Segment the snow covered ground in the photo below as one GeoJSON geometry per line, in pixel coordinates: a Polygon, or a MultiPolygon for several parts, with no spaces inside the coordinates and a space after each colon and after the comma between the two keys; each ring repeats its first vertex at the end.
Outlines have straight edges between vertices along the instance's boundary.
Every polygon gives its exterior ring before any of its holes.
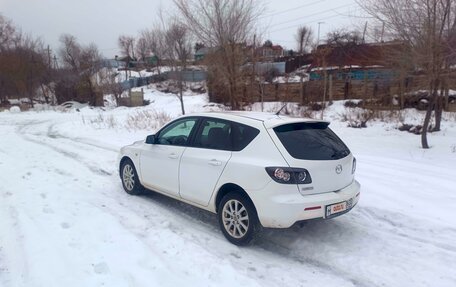
{"type": "MultiPolygon", "coordinates": [[[[154,193],[139,197],[128,196],[122,189],[116,166],[117,152],[121,146],[143,138],[158,128],[154,121],[175,117],[180,109],[177,97],[147,90],[151,105],[143,108],[121,108],[106,110],[85,108],[80,111],[59,112],[51,111],[12,113],[0,112],[0,287],[25,286],[248,286],[456,286],[456,115],[446,113],[441,132],[430,135],[431,150],[420,150],[418,136],[394,129],[397,123],[372,122],[368,129],[350,129],[340,119],[344,109],[341,103],[336,103],[325,112],[325,118],[332,121],[332,127],[348,145],[358,160],[357,178],[363,186],[360,204],[349,213],[333,220],[308,222],[304,227],[287,230],[267,230],[256,245],[243,248],[233,246],[224,239],[214,215],[154,193]],[[140,124],[144,121],[150,124],[150,131],[140,124]]],[[[187,111],[218,110],[220,106],[208,104],[205,95],[184,97],[187,111]]],[[[408,110],[405,117],[410,123],[419,122],[422,115],[408,110]]],[[[276,109],[280,104],[268,104],[265,109],[276,109]]]]}

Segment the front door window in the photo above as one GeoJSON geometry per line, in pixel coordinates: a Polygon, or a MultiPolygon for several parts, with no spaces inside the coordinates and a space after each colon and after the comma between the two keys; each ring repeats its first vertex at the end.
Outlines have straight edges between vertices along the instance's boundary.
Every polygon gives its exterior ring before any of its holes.
{"type": "Polygon", "coordinates": [[[197,119],[182,119],[184,120],[177,121],[164,128],[159,134],[157,140],[157,144],[162,145],[186,146],[187,146],[190,135],[196,123],[197,119]]]}

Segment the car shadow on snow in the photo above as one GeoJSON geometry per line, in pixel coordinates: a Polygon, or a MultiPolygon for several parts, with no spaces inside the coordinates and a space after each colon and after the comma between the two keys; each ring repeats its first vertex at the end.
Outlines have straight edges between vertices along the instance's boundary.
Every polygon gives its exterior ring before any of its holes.
{"type": "MultiPolygon", "coordinates": [[[[302,249],[310,249],[330,246],[332,248],[340,248],[357,250],[363,237],[363,231],[354,221],[358,212],[356,209],[340,217],[328,220],[313,220],[305,222],[301,225],[296,225],[290,228],[284,229],[276,229],[264,228],[260,235],[255,241],[252,247],[265,249],[274,253],[287,256],[296,251],[302,249]]],[[[169,210],[174,214],[192,222],[202,225],[206,231],[218,237],[223,238],[218,222],[217,216],[210,212],[153,191],[147,191],[141,197],[156,203],[169,210]]]]}
{"type": "Polygon", "coordinates": [[[327,220],[321,219],[312,220],[305,222],[301,225],[296,225],[286,229],[264,229],[263,234],[256,244],[268,250],[273,249],[282,254],[286,255],[297,250],[304,249],[321,250],[322,248],[341,249],[350,249],[357,250],[363,238],[363,231],[356,225],[352,221],[354,217],[352,214],[346,214],[341,217],[327,220]]]}
{"type": "Polygon", "coordinates": [[[210,212],[191,205],[172,198],[157,192],[150,190],[148,190],[139,196],[154,202],[169,210],[174,214],[178,216],[181,216],[187,220],[192,221],[197,221],[212,229],[219,230],[218,221],[216,215],[210,212]]]}

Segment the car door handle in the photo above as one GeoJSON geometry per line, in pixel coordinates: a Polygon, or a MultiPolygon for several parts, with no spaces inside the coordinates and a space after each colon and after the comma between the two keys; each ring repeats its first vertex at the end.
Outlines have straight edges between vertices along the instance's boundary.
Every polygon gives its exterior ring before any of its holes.
{"type": "Polygon", "coordinates": [[[177,159],[178,157],[178,155],[174,153],[172,153],[167,156],[171,159],[177,159]]]}
{"type": "Polygon", "coordinates": [[[222,162],[215,159],[213,159],[209,161],[208,164],[215,166],[221,166],[222,164],[222,162]]]}

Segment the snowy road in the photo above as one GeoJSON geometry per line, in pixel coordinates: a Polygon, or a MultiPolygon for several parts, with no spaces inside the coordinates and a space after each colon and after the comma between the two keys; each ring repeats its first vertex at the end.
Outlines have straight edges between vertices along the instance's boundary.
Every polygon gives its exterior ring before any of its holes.
{"type": "Polygon", "coordinates": [[[123,193],[115,163],[118,147],[122,145],[114,137],[80,136],[75,125],[74,137],[71,128],[76,116],[63,114],[32,113],[20,115],[0,116],[0,286],[184,286],[335,286],[456,286],[456,221],[455,154],[450,154],[448,162],[429,159],[375,152],[364,147],[370,139],[358,144],[358,138],[367,138],[357,132],[342,135],[357,155],[359,166],[357,176],[362,185],[361,203],[351,212],[334,220],[309,222],[305,227],[286,230],[268,230],[255,246],[239,248],[228,243],[219,230],[215,215],[153,193],[137,198],[123,193]]]}

